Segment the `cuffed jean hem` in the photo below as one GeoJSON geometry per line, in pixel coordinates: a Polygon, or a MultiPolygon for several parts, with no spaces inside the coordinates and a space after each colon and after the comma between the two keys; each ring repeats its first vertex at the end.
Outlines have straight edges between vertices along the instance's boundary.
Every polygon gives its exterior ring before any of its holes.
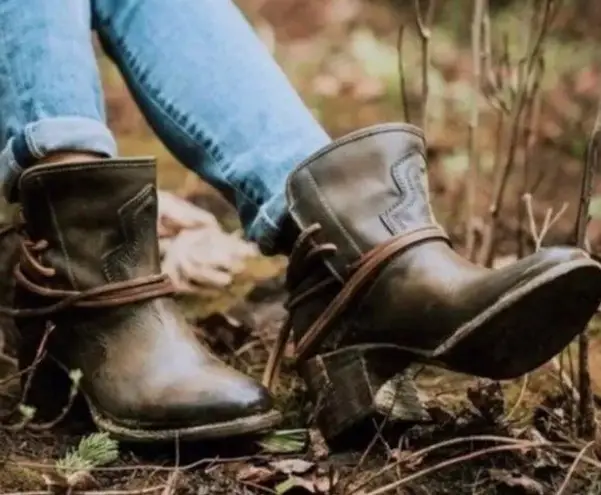
{"type": "Polygon", "coordinates": [[[3,184],[2,191],[8,201],[15,201],[15,186],[23,170],[37,161],[54,152],[63,151],[74,151],[95,153],[108,157],[113,157],[117,155],[117,144],[111,132],[102,122],[89,118],[73,116],[75,117],[60,117],[46,118],[26,125],[20,133],[9,139],[5,147],[0,153],[0,180],[3,184]]]}
{"type": "Polygon", "coordinates": [[[262,254],[268,256],[284,253],[284,246],[278,246],[278,240],[281,239],[281,232],[282,228],[285,224],[285,220],[287,216],[287,203],[284,192],[273,197],[260,208],[254,220],[249,227],[247,231],[247,235],[249,239],[257,244],[262,254]]]}

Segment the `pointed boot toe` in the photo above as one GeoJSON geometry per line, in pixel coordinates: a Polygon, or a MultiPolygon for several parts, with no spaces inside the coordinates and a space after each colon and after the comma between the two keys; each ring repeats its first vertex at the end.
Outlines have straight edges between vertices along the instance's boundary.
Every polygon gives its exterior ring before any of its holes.
{"type": "Polygon", "coordinates": [[[68,404],[71,382],[66,372],[80,370],[79,388],[97,426],[122,440],[137,442],[173,440],[197,440],[263,432],[277,425],[281,419],[264,387],[219,360],[200,343],[173,300],[173,285],[161,272],[156,228],[157,220],[156,170],[153,160],[102,160],[77,164],[38,165],[25,171],[20,179],[19,192],[24,221],[19,262],[15,270],[16,285],[15,292],[16,321],[21,340],[19,363],[24,370],[35,363],[38,370],[28,388],[27,403],[42,411],[68,404]]]}
{"type": "Polygon", "coordinates": [[[287,196],[290,216],[298,231],[288,265],[287,282],[290,293],[288,327],[293,331],[298,364],[314,399],[326,401],[319,407],[326,412],[318,420],[326,437],[338,435],[365,416],[382,409],[382,389],[394,382],[402,402],[393,404],[401,419],[410,421],[423,416],[417,395],[405,373],[410,362],[420,361],[491,378],[512,378],[536,368],[561,350],[574,336],[583,331],[601,301],[601,266],[576,248],[548,248],[495,271],[472,264],[455,252],[446,234],[435,219],[429,201],[423,131],[409,124],[387,124],[360,130],[343,137],[306,160],[288,177],[287,196]]]}
{"type": "MultiPolygon", "coordinates": [[[[184,377],[168,369],[147,372],[144,389],[132,390],[123,382],[112,380],[101,384],[97,378],[95,393],[87,396],[94,421],[102,430],[110,432],[117,439],[141,441],[172,440],[175,434],[185,439],[204,440],[248,434],[257,434],[271,429],[281,421],[281,414],[274,409],[272,399],[267,390],[254,380],[215,359],[187,371],[184,377]]],[[[122,380],[132,379],[121,372],[122,380]]],[[[209,352],[203,349],[204,356],[209,352]]]]}

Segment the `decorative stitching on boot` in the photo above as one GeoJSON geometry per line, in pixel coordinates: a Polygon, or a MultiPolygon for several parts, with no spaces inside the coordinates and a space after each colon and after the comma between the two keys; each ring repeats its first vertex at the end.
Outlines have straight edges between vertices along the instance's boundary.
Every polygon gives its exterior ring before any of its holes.
{"type": "Polygon", "coordinates": [[[424,184],[425,164],[425,158],[421,153],[413,151],[404,156],[391,166],[391,175],[400,197],[399,201],[379,216],[392,235],[397,235],[412,229],[434,224],[429,207],[427,199],[428,192],[424,184]],[[419,159],[411,161],[412,158],[419,159]]]}
{"type": "Polygon", "coordinates": [[[127,272],[125,267],[129,266],[134,267],[139,263],[139,258],[144,248],[144,243],[139,234],[149,230],[153,231],[155,219],[155,215],[146,215],[146,221],[138,219],[140,215],[145,209],[154,207],[155,186],[149,183],[120,207],[117,212],[119,220],[119,231],[121,243],[114,249],[102,256],[102,270],[108,282],[114,282],[121,280],[126,280],[136,275],[127,272]],[[153,225],[148,225],[150,219],[153,225]]]}

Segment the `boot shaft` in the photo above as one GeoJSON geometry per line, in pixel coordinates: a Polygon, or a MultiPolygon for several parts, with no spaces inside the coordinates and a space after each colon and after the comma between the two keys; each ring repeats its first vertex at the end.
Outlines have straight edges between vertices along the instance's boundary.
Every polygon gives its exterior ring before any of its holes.
{"type": "Polygon", "coordinates": [[[424,136],[420,129],[407,123],[375,126],[352,133],[337,141],[299,166],[290,176],[287,191],[290,213],[300,229],[305,229],[315,223],[320,224],[327,237],[317,238],[318,242],[328,242],[336,245],[337,253],[326,262],[335,276],[342,280],[348,273],[348,266],[369,250],[394,236],[432,225],[437,225],[429,205],[424,136]]]}
{"type": "Polygon", "coordinates": [[[154,161],[150,159],[101,160],[79,164],[56,164],[35,166],[23,172],[19,185],[20,199],[28,237],[33,241],[45,240],[49,244],[40,255],[41,265],[53,268],[56,273],[46,281],[55,289],[82,290],[106,284],[160,273],[159,256],[156,228],[157,216],[156,169],[154,161]]]}

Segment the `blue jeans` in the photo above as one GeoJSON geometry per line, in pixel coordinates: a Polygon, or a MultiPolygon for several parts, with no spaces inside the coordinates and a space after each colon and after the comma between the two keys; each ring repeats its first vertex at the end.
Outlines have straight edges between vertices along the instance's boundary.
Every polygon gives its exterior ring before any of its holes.
{"type": "Polygon", "coordinates": [[[230,0],[62,0],[59,4],[45,0],[20,0],[0,0],[0,175],[5,194],[10,196],[20,172],[47,154],[58,151],[85,151],[113,157],[118,155],[116,143],[106,124],[102,91],[91,39],[91,28],[96,30],[106,51],[118,66],[139,107],[158,136],[180,161],[223,193],[236,207],[247,237],[258,243],[265,255],[277,251],[276,240],[285,215],[284,181],[295,165],[330,141],[238,9],[230,0]]]}

